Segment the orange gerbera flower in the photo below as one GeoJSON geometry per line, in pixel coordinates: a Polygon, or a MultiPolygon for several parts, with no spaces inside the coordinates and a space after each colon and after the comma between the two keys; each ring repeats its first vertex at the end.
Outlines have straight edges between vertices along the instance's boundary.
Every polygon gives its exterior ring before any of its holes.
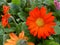
{"type": "Polygon", "coordinates": [[[35,44],[31,42],[27,42],[28,38],[29,37],[24,36],[24,31],[22,31],[19,35],[19,37],[17,37],[14,33],[10,33],[9,35],[11,39],[7,40],[7,42],[3,45],[24,45],[25,44],[29,45],[33,45],[35,44]]]}
{"type": "Polygon", "coordinates": [[[47,36],[48,38],[51,34],[55,34],[54,29],[55,28],[51,27],[56,25],[54,21],[54,18],[56,17],[52,16],[52,12],[48,13],[47,12],[46,8],[42,6],[41,9],[38,9],[38,7],[35,8],[29,12],[29,17],[27,18],[26,25],[27,25],[29,30],[32,35],[37,36],[39,37],[37,38],[42,38],[46,39],[47,36]]]}
{"type": "Polygon", "coordinates": [[[9,10],[9,7],[4,5],[3,7],[3,11],[4,15],[2,17],[2,24],[5,28],[7,25],[10,29],[10,26],[8,22],[9,17],[10,19],[10,14],[6,12],[10,11],[9,10]]]}

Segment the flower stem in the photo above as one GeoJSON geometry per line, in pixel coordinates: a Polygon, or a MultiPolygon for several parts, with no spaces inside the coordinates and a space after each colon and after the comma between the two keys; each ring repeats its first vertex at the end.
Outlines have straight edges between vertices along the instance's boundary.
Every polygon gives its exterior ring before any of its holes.
{"type": "Polygon", "coordinates": [[[17,26],[18,25],[15,20],[13,16],[10,16],[13,21],[16,25],[17,26]]]}
{"type": "Polygon", "coordinates": [[[16,22],[13,16],[10,16],[13,21],[15,23],[17,30],[15,31],[19,34],[18,30],[19,31],[20,30],[17,23],[16,22]]]}

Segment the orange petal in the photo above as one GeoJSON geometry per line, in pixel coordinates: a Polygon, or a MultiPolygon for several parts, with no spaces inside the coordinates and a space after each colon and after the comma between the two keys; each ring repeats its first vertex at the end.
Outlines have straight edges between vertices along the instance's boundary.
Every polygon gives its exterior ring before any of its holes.
{"type": "Polygon", "coordinates": [[[27,20],[31,21],[35,21],[35,19],[34,18],[30,16],[30,17],[27,18],[27,20]]]}
{"type": "Polygon", "coordinates": [[[32,29],[36,27],[36,25],[34,24],[30,24],[28,28],[28,29],[32,29]]]}
{"type": "Polygon", "coordinates": [[[16,41],[9,39],[8,38],[7,43],[16,44],[16,41]]]}
{"type": "Polygon", "coordinates": [[[22,31],[19,35],[20,40],[22,38],[24,38],[24,31],[22,31]]]}
{"type": "Polygon", "coordinates": [[[18,38],[14,33],[10,33],[9,35],[12,40],[17,40],[18,38]]]}
{"type": "Polygon", "coordinates": [[[46,25],[52,26],[55,26],[57,24],[55,22],[51,22],[46,25]]]}
{"type": "Polygon", "coordinates": [[[35,8],[29,12],[29,15],[33,17],[34,18],[40,17],[39,16],[39,12],[40,14],[38,7],[35,8]],[[37,11],[37,12],[36,13],[36,11],[37,11]]]}
{"type": "Polygon", "coordinates": [[[38,28],[39,27],[35,27],[29,31],[31,32],[29,33],[34,34],[34,32],[38,33],[36,31],[38,28]]]}
{"type": "Polygon", "coordinates": [[[44,30],[44,28],[40,28],[40,35],[41,37],[45,36],[44,33],[45,28],[44,30]]]}
{"type": "Polygon", "coordinates": [[[41,34],[39,29],[38,31],[38,36],[39,40],[41,38],[41,34]]]}
{"type": "Polygon", "coordinates": [[[13,45],[15,44],[9,43],[4,43],[4,45],[13,45]]]}
{"type": "Polygon", "coordinates": [[[50,18],[46,20],[46,24],[47,23],[54,21],[55,17],[53,16],[50,17],[50,18]]]}
{"type": "Polygon", "coordinates": [[[40,16],[44,17],[47,11],[47,10],[43,5],[40,10],[40,16]]]}
{"type": "Polygon", "coordinates": [[[28,40],[28,37],[25,37],[22,39],[27,40],[28,40]]]}
{"type": "Polygon", "coordinates": [[[36,45],[34,43],[30,42],[28,42],[27,45],[36,45]]]}
{"type": "Polygon", "coordinates": [[[38,32],[38,27],[36,27],[34,34],[34,36],[36,36],[38,32]]]}
{"type": "Polygon", "coordinates": [[[51,17],[53,13],[51,12],[47,14],[44,16],[44,19],[47,19],[51,17]]]}

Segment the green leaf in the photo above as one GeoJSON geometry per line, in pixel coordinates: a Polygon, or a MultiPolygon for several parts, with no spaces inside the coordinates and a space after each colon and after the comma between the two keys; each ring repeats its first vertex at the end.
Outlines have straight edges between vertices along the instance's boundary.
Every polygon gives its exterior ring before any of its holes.
{"type": "Polygon", "coordinates": [[[1,28],[3,28],[0,22],[0,35],[3,35],[4,34],[4,30],[1,28]]]}
{"type": "Polygon", "coordinates": [[[59,1],[60,1],[60,0],[57,0],[59,1]]]}
{"type": "Polygon", "coordinates": [[[60,44],[60,35],[54,35],[53,38],[54,36],[54,40],[60,44]]]}
{"type": "Polygon", "coordinates": [[[25,10],[27,12],[28,12],[32,9],[27,7],[26,7],[25,10]]]}
{"type": "Polygon", "coordinates": [[[15,27],[10,27],[12,28],[5,28],[4,31],[6,33],[14,32],[15,31],[15,27]]]}
{"type": "Polygon", "coordinates": [[[19,7],[17,5],[10,3],[9,2],[10,10],[10,14],[14,15],[18,15],[17,14],[19,11],[19,7]]]}
{"type": "Polygon", "coordinates": [[[30,0],[30,4],[32,9],[36,7],[37,5],[37,7],[41,7],[42,5],[42,0],[30,0]]]}
{"type": "Polygon", "coordinates": [[[27,27],[25,22],[23,22],[21,28],[21,30],[24,30],[26,35],[29,35],[28,27],[27,27]]]}
{"type": "Polygon", "coordinates": [[[8,38],[9,40],[9,35],[8,34],[4,34],[3,37],[3,45],[7,40],[8,38]]]}
{"type": "Polygon", "coordinates": [[[22,31],[21,29],[22,23],[20,22],[16,27],[15,32],[16,30],[17,35],[18,34],[22,31]]]}
{"type": "Polygon", "coordinates": [[[1,5],[6,3],[6,0],[0,0],[0,7],[1,5]]]}
{"type": "Polygon", "coordinates": [[[0,35],[0,45],[3,45],[3,35],[0,35]]]}
{"type": "Polygon", "coordinates": [[[26,4],[26,0],[21,0],[21,4],[20,7],[23,8],[24,8],[26,4]]]}
{"type": "Polygon", "coordinates": [[[25,23],[26,22],[20,22],[17,26],[15,30],[18,35],[22,30],[24,31],[26,35],[29,35],[29,32],[25,23]]]}
{"type": "Polygon", "coordinates": [[[43,6],[42,5],[43,0],[35,0],[35,5],[39,7],[43,6]]]}
{"type": "Polygon", "coordinates": [[[54,27],[56,34],[56,35],[60,34],[60,22],[58,20],[56,23],[56,26],[54,27]]]}
{"type": "Polygon", "coordinates": [[[42,45],[40,42],[38,45],[42,45]]]}
{"type": "Polygon", "coordinates": [[[54,4],[54,0],[44,0],[43,3],[49,5],[50,5],[54,4]]]}
{"type": "Polygon", "coordinates": [[[18,15],[22,21],[26,21],[26,19],[28,15],[24,12],[19,12],[18,15]]]}
{"type": "Polygon", "coordinates": [[[52,40],[45,40],[43,44],[44,45],[60,45],[60,44],[52,40]]]}
{"type": "Polygon", "coordinates": [[[3,35],[4,34],[4,30],[0,29],[0,35],[3,35]]]}
{"type": "Polygon", "coordinates": [[[12,3],[18,5],[22,4],[21,3],[21,0],[12,0],[12,3]]]}
{"type": "Polygon", "coordinates": [[[54,39],[51,35],[49,38],[50,40],[54,40],[54,39]]]}
{"type": "Polygon", "coordinates": [[[60,16],[60,10],[55,9],[57,10],[55,10],[56,16],[58,16],[56,15],[60,16]]]}

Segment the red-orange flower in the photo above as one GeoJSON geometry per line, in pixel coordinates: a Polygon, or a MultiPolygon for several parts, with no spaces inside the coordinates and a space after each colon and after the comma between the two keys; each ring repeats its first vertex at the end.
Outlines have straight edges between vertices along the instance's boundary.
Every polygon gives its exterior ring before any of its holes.
{"type": "Polygon", "coordinates": [[[3,12],[4,14],[8,13],[9,9],[9,6],[3,5],[3,12]]]}
{"type": "Polygon", "coordinates": [[[2,16],[2,26],[4,27],[8,26],[9,29],[10,27],[10,26],[8,22],[9,17],[10,19],[10,14],[6,14],[2,16]]]}
{"type": "Polygon", "coordinates": [[[47,14],[47,9],[46,8],[42,6],[41,9],[38,9],[38,7],[35,8],[29,12],[29,15],[27,19],[26,24],[27,25],[30,32],[33,36],[38,36],[38,38],[42,38],[46,39],[46,37],[48,37],[53,34],[55,34],[53,26],[55,26],[54,18],[56,17],[52,16],[52,12],[48,13],[47,14]]]}
{"type": "Polygon", "coordinates": [[[10,26],[8,22],[9,17],[10,19],[10,14],[6,12],[10,11],[9,10],[9,7],[4,5],[3,7],[3,11],[4,15],[2,17],[2,26],[4,27],[8,26],[9,29],[10,27],[10,26]]]}

